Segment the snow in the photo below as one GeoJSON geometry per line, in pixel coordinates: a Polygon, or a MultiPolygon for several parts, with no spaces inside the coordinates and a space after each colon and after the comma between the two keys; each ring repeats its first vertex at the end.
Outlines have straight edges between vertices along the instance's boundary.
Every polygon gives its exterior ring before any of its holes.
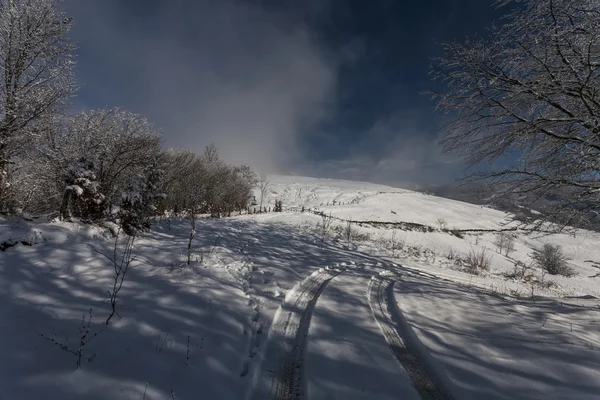
{"type": "Polygon", "coordinates": [[[112,287],[114,240],[106,228],[73,223],[0,219],[0,299],[0,385],[3,399],[93,399],[230,399],[253,398],[266,390],[265,368],[279,371],[284,340],[301,347],[297,353],[302,373],[292,378],[306,399],[418,398],[405,366],[396,359],[373,316],[366,290],[371,277],[384,272],[395,278],[394,291],[400,317],[394,322],[408,346],[456,399],[493,399],[600,398],[599,278],[589,278],[599,272],[588,260],[600,261],[600,233],[577,230],[575,235],[516,235],[515,250],[508,257],[495,252],[495,232],[471,232],[459,237],[439,228],[441,218],[448,229],[502,229],[508,216],[500,211],[391,187],[367,183],[301,177],[271,176],[264,204],[272,207],[275,200],[283,200],[284,212],[198,220],[191,266],[186,265],[190,221],[158,219],[152,231],[135,238],[134,261],[118,298],[117,313],[108,327],[104,323],[110,311],[107,293],[112,287]],[[531,250],[546,243],[561,244],[578,275],[570,278],[545,275],[556,284],[551,289],[505,277],[518,259],[529,263],[531,250]],[[290,290],[330,266],[344,270],[302,302],[311,312],[300,313],[301,327],[277,335],[284,300],[299,294],[290,290]],[[466,274],[447,257],[451,251],[459,255],[485,249],[491,258],[491,270],[479,276],[466,274]],[[86,318],[92,308],[91,335],[100,332],[83,349],[82,368],[76,369],[76,357],[50,341],[78,350],[82,317],[86,318]],[[352,224],[356,237],[349,245],[341,235],[347,219],[357,222],[412,223],[427,226],[431,231],[405,230],[396,225],[352,224]],[[317,226],[323,219],[311,211],[322,211],[337,218],[324,241],[317,226]],[[393,234],[403,245],[392,252],[388,244],[393,234]],[[305,339],[297,339],[306,328],[305,339]]]}
{"type": "Polygon", "coordinates": [[[308,388],[311,399],[394,399],[401,398],[410,400],[419,398],[404,371],[392,354],[371,313],[365,292],[371,273],[360,268],[351,270],[337,277],[333,283],[327,287],[319,298],[310,326],[306,365],[308,388]]]}
{"type": "MultiPolygon", "coordinates": [[[[193,393],[201,390],[209,398],[239,398],[244,383],[238,380],[241,361],[239,355],[246,351],[248,341],[242,333],[247,324],[246,298],[236,287],[222,284],[230,279],[226,269],[198,268],[192,270],[167,272],[171,267],[169,258],[161,254],[176,256],[171,247],[184,248],[183,240],[179,241],[168,233],[158,232],[156,239],[139,241],[140,261],[129,271],[120,305],[121,319],[114,319],[114,325],[107,329],[102,325],[108,310],[105,293],[111,286],[111,267],[104,257],[96,253],[94,248],[111,255],[110,242],[96,238],[84,243],[69,240],[32,247],[17,245],[6,252],[7,258],[2,259],[2,325],[0,329],[3,339],[0,348],[5,360],[0,384],[7,398],[66,398],[113,399],[139,397],[148,381],[148,398],[167,398],[172,388],[178,393],[193,393]],[[85,347],[83,369],[75,370],[76,358],[38,336],[42,334],[77,349],[81,317],[93,308],[92,332],[106,329],[85,347]],[[186,367],[187,337],[190,337],[190,362],[186,367]],[[203,376],[211,385],[199,381],[195,376],[203,376]]],[[[225,251],[218,255],[221,261],[229,260],[229,254],[225,251]]]]}
{"type": "MultiPolygon", "coordinates": [[[[408,222],[421,224],[433,228],[434,232],[403,231],[394,227],[364,226],[355,229],[370,236],[372,240],[369,245],[361,244],[365,251],[384,253],[381,249],[380,240],[390,239],[395,229],[398,240],[405,241],[405,247],[419,248],[421,252],[427,249],[435,254],[414,256],[415,251],[402,251],[399,260],[415,267],[438,271],[441,275],[474,284],[488,289],[525,292],[530,290],[528,285],[508,280],[502,275],[512,271],[516,260],[530,263],[533,249],[540,248],[546,243],[561,245],[571,264],[579,274],[575,277],[545,276],[556,284],[556,288],[536,289],[536,294],[556,297],[589,295],[600,298],[600,281],[588,278],[599,272],[589,261],[600,261],[600,233],[578,229],[574,230],[576,235],[563,233],[557,235],[514,233],[516,250],[507,257],[497,253],[495,244],[496,236],[494,232],[468,232],[462,239],[441,230],[437,220],[444,219],[448,229],[473,229],[496,230],[511,227],[507,224],[508,214],[484,206],[474,205],[412,191],[361,182],[353,182],[303,177],[271,176],[268,200],[269,204],[276,199],[283,199],[284,209],[312,208],[341,219],[355,221],[408,222]],[[485,250],[492,259],[492,270],[484,277],[475,277],[453,269],[454,263],[444,258],[451,250],[460,255],[485,250]]],[[[308,220],[313,225],[320,221],[320,217],[295,213],[278,219],[294,226],[305,226],[308,220]]],[[[273,220],[272,214],[258,215],[259,220],[273,220]]],[[[343,225],[342,221],[333,221],[338,225],[343,225]]]]}
{"type": "Polygon", "coordinates": [[[308,208],[317,208],[336,217],[366,221],[398,222],[407,221],[437,227],[437,219],[443,218],[450,229],[497,229],[506,218],[506,214],[492,209],[428,195],[417,192],[368,183],[310,178],[297,179],[296,177],[273,176],[264,204],[273,205],[275,199],[283,200],[284,207],[298,208],[304,206],[308,208]]]}
{"type": "MultiPolygon", "coordinates": [[[[83,194],[84,190],[81,186],[77,185],[69,185],[71,186],[67,186],[66,189],[67,190],[71,189],[72,190],[75,192],[76,196],[80,196],[83,194]]],[[[88,185],[89,187],[89,184],[88,185]]]]}
{"type": "Polygon", "coordinates": [[[417,338],[428,351],[431,363],[446,373],[457,399],[537,399],[544,398],[571,399],[600,399],[598,363],[600,358],[600,309],[541,300],[534,302],[516,301],[488,295],[484,292],[433,277],[408,273],[396,284],[395,293],[398,306],[412,327],[417,338]]]}

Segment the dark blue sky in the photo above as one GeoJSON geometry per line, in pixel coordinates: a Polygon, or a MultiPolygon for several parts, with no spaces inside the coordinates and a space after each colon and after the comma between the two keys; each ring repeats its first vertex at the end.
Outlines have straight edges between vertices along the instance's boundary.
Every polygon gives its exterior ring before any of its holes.
{"type": "Polygon", "coordinates": [[[441,155],[436,145],[440,116],[433,114],[433,103],[419,92],[433,88],[428,76],[430,58],[440,54],[439,42],[485,33],[485,29],[499,14],[488,0],[354,1],[314,0],[298,1],[168,0],[65,0],[66,11],[75,18],[72,36],[78,45],[78,77],[82,86],[76,101],[78,108],[122,107],[144,115],[164,131],[165,146],[190,148],[199,151],[208,143],[215,141],[225,158],[235,162],[245,162],[265,172],[286,172],[317,176],[367,180],[404,186],[426,186],[450,180],[461,173],[462,163],[451,156],[441,155]]]}

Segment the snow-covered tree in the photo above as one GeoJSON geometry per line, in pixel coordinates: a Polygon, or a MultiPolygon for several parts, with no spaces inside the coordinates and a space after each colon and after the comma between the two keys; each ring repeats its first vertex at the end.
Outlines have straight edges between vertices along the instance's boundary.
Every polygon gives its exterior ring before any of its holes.
{"type": "Polygon", "coordinates": [[[144,118],[137,114],[117,109],[95,110],[78,114],[62,139],[62,148],[72,147],[75,152],[84,154],[92,159],[97,167],[98,178],[102,186],[103,192],[109,202],[116,204],[120,203],[122,190],[133,182],[143,170],[154,163],[160,152],[160,133],[144,118]]]}
{"type": "Polygon", "coordinates": [[[506,183],[504,193],[525,193],[530,198],[539,198],[549,193],[559,195],[560,201],[548,211],[547,219],[563,225],[598,217],[600,206],[600,10],[598,0],[508,0],[500,3],[511,4],[513,10],[502,20],[502,24],[491,29],[488,36],[443,44],[445,54],[433,62],[433,76],[446,85],[446,90],[432,94],[449,119],[443,130],[445,151],[461,153],[473,165],[504,161],[472,177],[506,183]]]}
{"type": "Polygon", "coordinates": [[[120,224],[126,234],[132,235],[140,231],[146,230],[150,228],[150,220],[152,216],[156,214],[156,203],[159,199],[166,198],[165,194],[160,192],[161,182],[164,176],[164,171],[154,162],[145,168],[133,183],[123,192],[121,206],[118,214],[120,224]]]}
{"type": "Polygon", "coordinates": [[[58,9],[58,0],[0,0],[0,75],[2,79],[0,86],[0,211],[5,211],[9,202],[8,194],[11,183],[11,177],[15,169],[15,158],[20,156],[24,147],[31,146],[32,142],[29,135],[35,124],[43,117],[55,112],[76,90],[73,71],[74,62],[72,58],[73,45],[68,36],[71,20],[58,9]]]}
{"type": "Polygon", "coordinates": [[[105,207],[105,197],[100,190],[100,185],[97,179],[93,162],[81,157],[76,164],[68,168],[64,173],[64,179],[65,187],[60,212],[61,218],[67,220],[71,220],[73,216],[77,217],[85,221],[94,221],[103,218],[105,207]]]}
{"type": "Polygon", "coordinates": [[[27,205],[38,212],[48,212],[57,207],[64,189],[63,171],[69,169],[83,157],[94,165],[94,172],[99,183],[99,189],[106,199],[105,206],[120,205],[122,192],[135,183],[144,170],[155,161],[160,153],[160,135],[145,119],[133,113],[113,109],[111,110],[94,110],[80,113],[74,116],[48,121],[44,131],[44,136],[40,135],[36,147],[27,153],[27,161],[23,166],[23,173],[28,173],[32,180],[27,185],[33,184],[38,187],[37,197],[27,205]]]}

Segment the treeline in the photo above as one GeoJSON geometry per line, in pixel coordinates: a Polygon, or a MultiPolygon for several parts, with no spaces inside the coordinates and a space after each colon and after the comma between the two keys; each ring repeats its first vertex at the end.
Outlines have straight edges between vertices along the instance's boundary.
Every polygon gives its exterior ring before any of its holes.
{"type": "Polygon", "coordinates": [[[72,21],[59,9],[57,0],[0,0],[0,75],[4,79],[0,88],[0,214],[50,214],[66,220],[76,219],[93,222],[107,219],[117,221],[129,232],[148,227],[151,216],[167,212],[176,214],[207,213],[219,217],[247,208],[257,176],[246,166],[233,166],[219,159],[217,150],[212,144],[199,156],[186,149],[161,149],[161,133],[142,116],[118,109],[87,110],[73,115],[68,112],[69,99],[76,94],[77,87],[74,74],[74,47],[68,36],[72,21]]]}
{"type": "Polygon", "coordinates": [[[177,215],[190,212],[199,213],[208,213],[214,217],[230,216],[235,212],[240,212],[246,209],[252,197],[252,193],[257,181],[255,173],[247,166],[234,166],[226,163],[219,159],[215,145],[208,145],[201,157],[186,149],[170,149],[165,152],[162,161],[166,172],[162,192],[166,195],[159,202],[160,212],[169,211],[177,215]]]}

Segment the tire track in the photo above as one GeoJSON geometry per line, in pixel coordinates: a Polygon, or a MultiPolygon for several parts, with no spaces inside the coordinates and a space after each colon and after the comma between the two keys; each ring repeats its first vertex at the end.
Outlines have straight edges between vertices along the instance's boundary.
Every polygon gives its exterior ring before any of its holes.
{"type": "Polygon", "coordinates": [[[408,332],[402,328],[403,317],[396,308],[394,303],[393,288],[395,280],[389,277],[381,276],[372,276],[367,292],[368,300],[374,316],[392,352],[404,368],[422,400],[453,400],[449,394],[427,369],[415,346],[411,346],[402,337],[409,337],[408,332]]]}
{"type": "Polygon", "coordinates": [[[249,399],[263,400],[267,399],[278,400],[302,400],[305,396],[304,361],[309,324],[316,301],[330,280],[343,271],[337,269],[320,269],[298,284],[289,292],[277,313],[269,334],[269,341],[263,366],[259,372],[261,374],[258,385],[249,399]]]}

